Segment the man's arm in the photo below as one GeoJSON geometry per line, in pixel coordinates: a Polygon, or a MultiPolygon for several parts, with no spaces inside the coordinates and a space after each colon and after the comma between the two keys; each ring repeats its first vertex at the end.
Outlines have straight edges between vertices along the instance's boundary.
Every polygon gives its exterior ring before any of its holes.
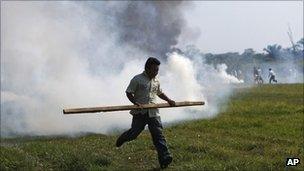
{"type": "Polygon", "coordinates": [[[141,104],[135,101],[134,95],[132,93],[126,92],[126,95],[128,98],[134,105],[141,106],[141,104]]]}
{"type": "Polygon", "coordinates": [[[175,101],[174,101],[169,98],[163,93],[162,93],[158,95],[160,98],[166,101],[171,105],[169,106],[175,106],[175,101]]]}

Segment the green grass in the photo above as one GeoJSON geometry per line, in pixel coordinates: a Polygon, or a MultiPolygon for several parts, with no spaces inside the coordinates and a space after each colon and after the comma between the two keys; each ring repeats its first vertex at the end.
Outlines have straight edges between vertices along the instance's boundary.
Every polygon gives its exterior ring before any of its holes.
{"type": "MultiPolygon", "coordinates": [[[[164,129],[168,144],[174,158],[173,162],[167,170],[304,170],[304,144],[303,139],[304,127],[303,84],[292,84],[290,85],[264,85],[260,87],[238,89],[231,98],[226,109],[213,119],[204,119],[184,122],[164,129]],[[296,167],[285,167],[286,157],[299,157],[302,163],[296,167]]],[[[118,134],[110,136],[95,134],[75,138],[59,137],[29,137],[9,139],[1,139],[1,150],[0,155],[1,169],[38,170],[153,170],[159,168],[156,154],[149,134],[146,130],[134,141],[125,144],[120,148],[113,147],[118,134]]]]}

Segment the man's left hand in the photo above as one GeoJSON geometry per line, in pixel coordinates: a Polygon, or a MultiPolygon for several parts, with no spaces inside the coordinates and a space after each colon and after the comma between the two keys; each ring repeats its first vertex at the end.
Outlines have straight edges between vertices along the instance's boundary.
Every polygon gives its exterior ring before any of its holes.
{"type": "Polygon", "coordinates": [[[170,99],[167,101],[170,105],[171,106],[175,106],[176,104],[174,103],[176,102],[170,99]]]}

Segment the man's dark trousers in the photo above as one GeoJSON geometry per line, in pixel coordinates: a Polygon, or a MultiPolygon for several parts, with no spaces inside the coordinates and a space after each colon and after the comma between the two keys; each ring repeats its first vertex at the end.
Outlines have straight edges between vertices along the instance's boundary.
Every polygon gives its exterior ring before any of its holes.
{"type": "Polygon", "coordinates": [[[269,82],[270,84],[272,80],[273,81],[277,83],[277,80],[275,80],[275,76],[273,75],[272,75],[269,80],[269,82]]]}
{"type": "Polygon", "coordinates": [[[166,140],[162,133],[162,124],[159,116],[155,117],[149,117],[148,113],[144,113],[146,114],[139,114],[133,115],[132,124],[131,123],[131,128],[122,134],[117,140],[125,142],[130,141],[136,139],[139,134],[144,130],[146,124],[148,124],[148,127],[151,134],[154,146],[155,146],[158,153],[158,159],[160,164],[162,164],[164,159],[169,156],[171,156],[169,151],[167,147],[166,140]]]}

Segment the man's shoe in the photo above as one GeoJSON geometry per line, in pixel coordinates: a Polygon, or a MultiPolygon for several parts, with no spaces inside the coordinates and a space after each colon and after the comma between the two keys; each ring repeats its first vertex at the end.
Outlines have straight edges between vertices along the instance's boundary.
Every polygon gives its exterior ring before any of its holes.
{"type": "Polygon", "coordinates": [[[172,162],[173,158],[171,156],[167,156],[162,162],[160,165],[161,169],[163,169],[167,168],[170,163],[172,162]]]}
{"type": "Polygon", "coordinates": [[[119,137],[116,142],[116,147],[119,147],[123,145],[125,141],[124,141],[119,137]]]}

